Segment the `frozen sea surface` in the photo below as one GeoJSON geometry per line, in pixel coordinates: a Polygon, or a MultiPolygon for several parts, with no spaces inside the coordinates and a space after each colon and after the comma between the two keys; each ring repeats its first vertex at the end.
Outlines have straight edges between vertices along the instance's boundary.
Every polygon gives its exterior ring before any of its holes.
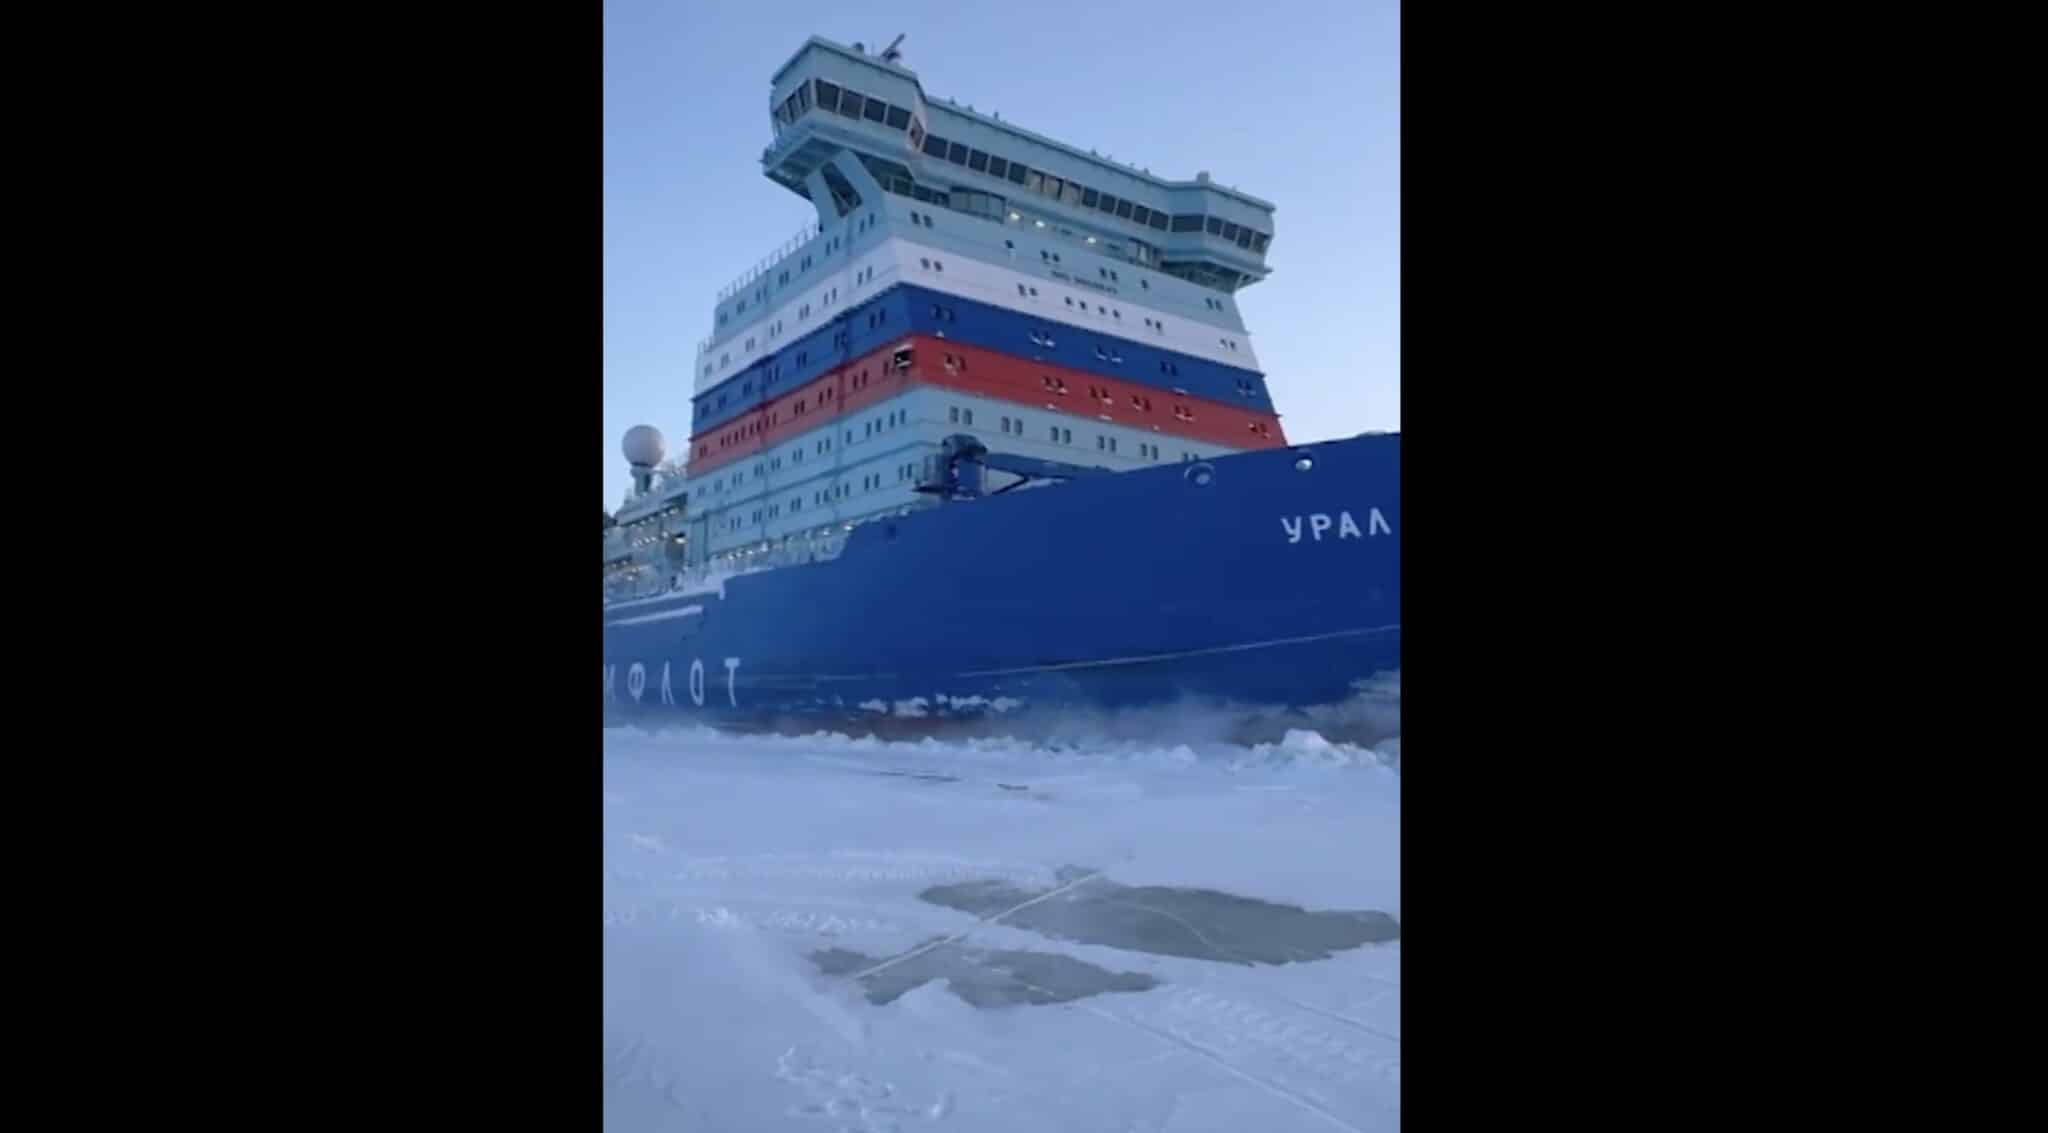
{"type": "Polygon", "coordinates": [[[1257,748],[1116,741],[1049,747],[1010,739],[943,743],[608,729],[604,741],[604,1111],[607,1130],[802,1131],[1103,1131],[1107,1133],[1398,1129],[1400,1096],[1399,787],[1397,738],[1376,750],[1328,743],[1309,731],[1257,748]]]}

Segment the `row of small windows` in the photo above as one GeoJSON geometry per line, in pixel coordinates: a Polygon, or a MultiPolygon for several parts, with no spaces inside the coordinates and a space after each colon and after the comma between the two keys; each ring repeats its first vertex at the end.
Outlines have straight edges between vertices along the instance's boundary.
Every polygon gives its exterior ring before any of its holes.
{"type": "MultiPolygon", "coordinates": [[[[731,430],[717,441],[720,448],[739,443],[779,423],[779,412],[771,411],[766,418],[731,430]]],[[[956,375],[969,368],[966,357],[948,352],[940,355],[945,372],[956,375]]],[[[1098,343],[1093,348],[1095,359],[1119,366],[1125,360],[1118,349],[1098,343]]],[[[898,373],[908,370],[913,360],[909,349],[898,350],[887,369],[898,373]]],[[[1047,349],[1056,348],[1057,342],[1046,332],[1035,328],[1027,335],[1033,344],[1047,349]]],[[[1064,380],[1041,374],[1044,390],[1064,397],[1068,391],[1064,380]]],[[[864,369],[847,377],[849,390],[864,390],[872,379],[868,370],[864,369]]],[[[1249,379],[1236,379],[1236,390],[1242,398],[1256,397],[1256,386],[1249,379]]],[[[951,321],[957,317],[952,308],[935,304],[932,310],[934,320],[951,321]]],[[[1162,375],[1179,377],[1178,362],[1162,358],[1158,363],[1162,375]]],[[[1090,386],[1088,395],[1107,404],[1113,403],[1106,387],[1090,386]]],[[[1153,411],[1149,398],[1132,395],[1132,408],[1145,412],[1153,411]]],[[[798,399],[791,407],[792,416],[799,416],[809,411],[808,399],[798,399]]],[[[886,308],[870,313],[870,327],[886,322],[886,308]]],[[[1174,415],[1185,422],[1195,420],[1191,411],[1177,404],[1174,415]]],[[[832,398],[835,392],[829,386],[817,395],[820,404],[832,398]]],[[[781,367],[776,366],[763,386],[771,385],[781,367]]],[[[1235,340],[1219,339],[1227,348],[1236,349],[1235,340]]],[[[742,390],[751,395],[753,385],[748,381],[742,390]]],[[[807,359],[807,354],[799,354],[799,364],[807,359]]],[[[891,414],[891,424],[902,414],[891,414]]],[[[717,404],[724,405],[722,394],[717,404]]],[[[700,456],[709,450],[700,448],[700,456]]],[[[875,426],[869,425],[870,436],[875,426]]]]}
{"type": "Polygon", "coordinates": [[[925,155],[1016,184],[1068,205],[1097,210],[1154,230],[1181,232],[1208,232],[1262,254],[1267,246],[1270,235],[1204,214],[1172,215],[1032,169],[1022,163],[1010,161],[935,135],[926,135],[920,148],[925,155]]]}
{"type": "MultiPolygon", "coordinates": [[[[836,301],[838,296],[837,287],[828,290],[820,301],[820,310],[836,301]]],[[[715,369],[721,370],[731,367],[731,357],[728,353],[722,353],[715,369]]],[[[769,327],[770,337],[778,336],[782,333],[783,325],[782,320],[778,320],[769,327]]],[[[799,319],[807,319],[811,313],[811,305],[805,304],[799,309],[799,319]]],[[[758,339],[750,337],[745,340],[743,350],[750,351],[755,348],[758,339]]],[[[704,368],[704,376],[710,376],[714,371],[714,366],[708,362],[704,368]]],[[[836,341],[834,345],[844,345],[836,341]]],[[[725,321],[722,315],[719,322],[725,321]]],[[[720,405],[724,402],[721,396],[720,405]]]]}
{"type": "MultiPolygon", "coordinates": [[[[813,506],[821,506],[830,500],[845,498],[851,490],[846,484],[836,483],[813,493],[813,506]]],[[[1024,437],[1026,430],[1025,419],[1003,416],[998,426],[1005,435],[1024,437]]],[[[1071,428],[1052,423],[1047,436],[1052,443],[1070,445],[1074,442],[1071,428]]],[[[1137,454],[1143,459],[1158,461],[1164,458],[1158,444],[1140,441],[1137,454]]],[[[1118,438],[1105,434],[1097,434],[1097,450],[1115,455],[1119,450],[1118,438]]],[[[753,511],[751,518],[756,525],[780,515],[780,503],[753,511]]],[[[897,466],[897,481],[916,480],[920,472],[917,461],[897,466]]],[[[949,407],[949,419],[956,423],[972,425],[972,408],[949,407]]],[[[884,482],[881,474],[869,474],[862,477],[860,491],[878,490],[884,482]]],[[[1265,422],[1251,422],[1248,427],[1251,433],[1270,438],[1270,426],[1265,422]]],[[[802,497],[791,497],[788,510],[794,514],[802,508],[802,497]]],[[[735,517],[726,523],[727,529],[736,529],[746,523],[745,518],[735,517]]],[[[1196,460],[1196,454],[1184,450],[1180,455],[1183,462],[1196,460]]],[[[907,413],[891,414],[891,421],[899,422],[907,418],[907,413]]],[[[743,477],[737,473],[730,479],[733,486],[738,486],[743,477]]],[[[714,486],[721,492],[728,486],[722,479],[714,486]]],[[[762,466],[756,465],[754,472],[758,476],[763,474],[762,466]]]]}
{"type": "MultiPolygon", "coordinates": [[[[1111,314],[1117,320],[1121,319],[1120,309],[1113,309],[1097,303],[1095,310],[1098,314],[1111,314]]],[[[1085,299],[1078,303],[1070,296],[1065,298],[1065,304],[1069,307],[1078,307],[1082,312],[1086,312],[1090,309],[1088,303],[1085,299]]]]}
{"type": "Polygon", "coordinates": [[[773,114],[778,130],[791,124],[814,108],[835,112],[850,119],[870,121],[897,130],[908,130],[912,125],[912,115],[909,110],[834,84],[822,79],[805,81],[775,109],[773,114]]]}
{"type": "MultiPolygon", "coordinates": [[[[909,213],[912,224],[929,228],[934,225],[931,215],[913,210],[909,213]]],[[[988,203],[987,211],[993,215],[1002,211],[1001,199],[971,192],[969,196],[985,198],[988,203]]],[[[880,217],[869,215],[858,221],[857,231],[865,231],[879,222],[880,217]]],[[[1119,272],[1105,267],[1098,267],[1099,277],[1115,282],[1120,282],[1119,272]]],[[[1043,262],[1054,264],[1062,263],[1060,253],[1040,249],[1043,262]]],[[[872,282],[874,268],[868,267],[856,275],[855,283],[872,282]]],[[[1227,309],[1220,300],[1205,298],[1205,304],[1216,311],[1227,309]]],[[[792,274],[786,270],[779,274],[780,286],[787,286],[792,274]]],[[[840,242],[837,237],[826,244],[826,253],[836,250],[840,242]]],[[[944,204],[946,196],[937,194],[919,194],[944,204]]],[[[803,259],[799,272],[809,269],[813,260],[808,256],[803,259]]],[[[755,298],[765,300],[768,289],[764,286],[756,291],[755,298]]],[[[734,314],[746,310],[746,300],[742,298],[736,306],[734,314]]],[[[728,312],[719,312],[718,325],[726,325],[728,312]]],[[[933,260],[930,270],[943,271],[943,264],[933,260]]],[[[807,304],[800,313],[800,317],[808,319],[810,311],[807,304]]],[[[1014,242],[1006,239],[1005,246],[1014,254],[1014,242]]],[[[1149,281],[1140,277],[1140,286],[1149,290],[1149,281]]],[[[779,334],[781,329],[778,323],[771,333],[779,334]]],[[[825,301],[829,303],[836,295],[836,289],[825,301]]],[[[728,360],[722,359],[720,366],[730,365],[728,360]]],[[[711,366],[706,365],[706,376],[712,372],[711,366]]],[[[1120,312],[1114,312],[1114,317],[1120,318],[1120,312]]],[[[747,349],[753,349],[751,339],[747,349]]]]}
{"type": "MultiPolygon", "coordinates": [[[[719,312],[716,320],[718,326],[725,326],[732,315],[744,313],[748,305],[748,299],[743,297],[736,302],[732,310],[719,312]]],[[[768,296],[768,289],[765,284],[753,292],[751,297],[758,302],[765,302],[768,296]]],[[[791,281],[791,271],[785,270],[778,275],[778,288],[788,286],[791,281]]],[[[838,250],[841,238],[835,237],[830,239],[824,249],[826,255],[838,250]]],[[[810,256],[804,256],[796,274],[808,271],[812,265],[814,259],[810,256]]]]}

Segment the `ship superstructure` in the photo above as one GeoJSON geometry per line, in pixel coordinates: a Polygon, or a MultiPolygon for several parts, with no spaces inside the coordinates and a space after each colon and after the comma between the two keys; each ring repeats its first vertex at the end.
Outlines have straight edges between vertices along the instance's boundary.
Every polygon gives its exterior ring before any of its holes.
{"type": "Polygon", "coordinates": [[[968,431],[1011,453],[1119,470],[1190,461],[1286,443],[1234,296],[1266,275],[1273,205],[1209,180],[1168,181],[926,94],[894,48],[877,55],[812,37],[773,77],[768,110],[776,138],[760,158],[767,178],[813,203],[819,220],[721,293],[695,363],[692,431],[686,453],[687,565],[705,568],[780,552],[807,559],[811,544],[841,539],[848,524],[939,503],[918,491],[945,436],[968,431]]]}
{"type": "Polygon", "coordinates": [[[719,295],[692,373],[692,425],[678,463],[650,426],[624,438],[635,488],[605,522],[604,694],[608,712],[688,715],[757,725],[889,716],[969,716],[1185,702],[1304,707],[1337,703],[1399,667],[1399,435],[1368,435],[1302,446],[1286,442],[1235,297],[1267,274],[1273,206],[1208,178],[1171,182],[926,94],[893,45],[878,55],[813,37],[774,75],[768,107],[775,139],[760,158],[768,179],[812,203],[818,220],[719,295]]]}

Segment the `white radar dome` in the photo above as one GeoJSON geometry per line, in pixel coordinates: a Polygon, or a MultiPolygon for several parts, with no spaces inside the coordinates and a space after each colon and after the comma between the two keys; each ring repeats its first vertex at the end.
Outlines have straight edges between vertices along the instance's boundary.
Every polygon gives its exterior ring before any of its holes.
{"type": "Polygon", "coordinates": [[[659,464],[665,455],[665,442],[661,433],[651,425],[636,425],[625,433],[623,441],[623,453],[631,465],[650,467],[659,464]]]}

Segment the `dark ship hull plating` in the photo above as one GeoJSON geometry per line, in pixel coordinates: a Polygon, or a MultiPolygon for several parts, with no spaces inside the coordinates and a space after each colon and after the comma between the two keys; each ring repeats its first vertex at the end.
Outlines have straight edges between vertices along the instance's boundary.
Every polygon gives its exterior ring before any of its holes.
{"type": "Polygon", "coordinates": [[[843,719],[880,712],[909,715],[1132,707],[1202,701],[1296,708],[1341,703],[1366,682],[1399,669],[1399,435],[1387,433],[1092,477],[919,511],[856,528],[837,559],[731,577],[719,593],[680,593],[606,608],[604,630],[604,699],[610,720],[700,719],[710,722],[843,719]]]}

